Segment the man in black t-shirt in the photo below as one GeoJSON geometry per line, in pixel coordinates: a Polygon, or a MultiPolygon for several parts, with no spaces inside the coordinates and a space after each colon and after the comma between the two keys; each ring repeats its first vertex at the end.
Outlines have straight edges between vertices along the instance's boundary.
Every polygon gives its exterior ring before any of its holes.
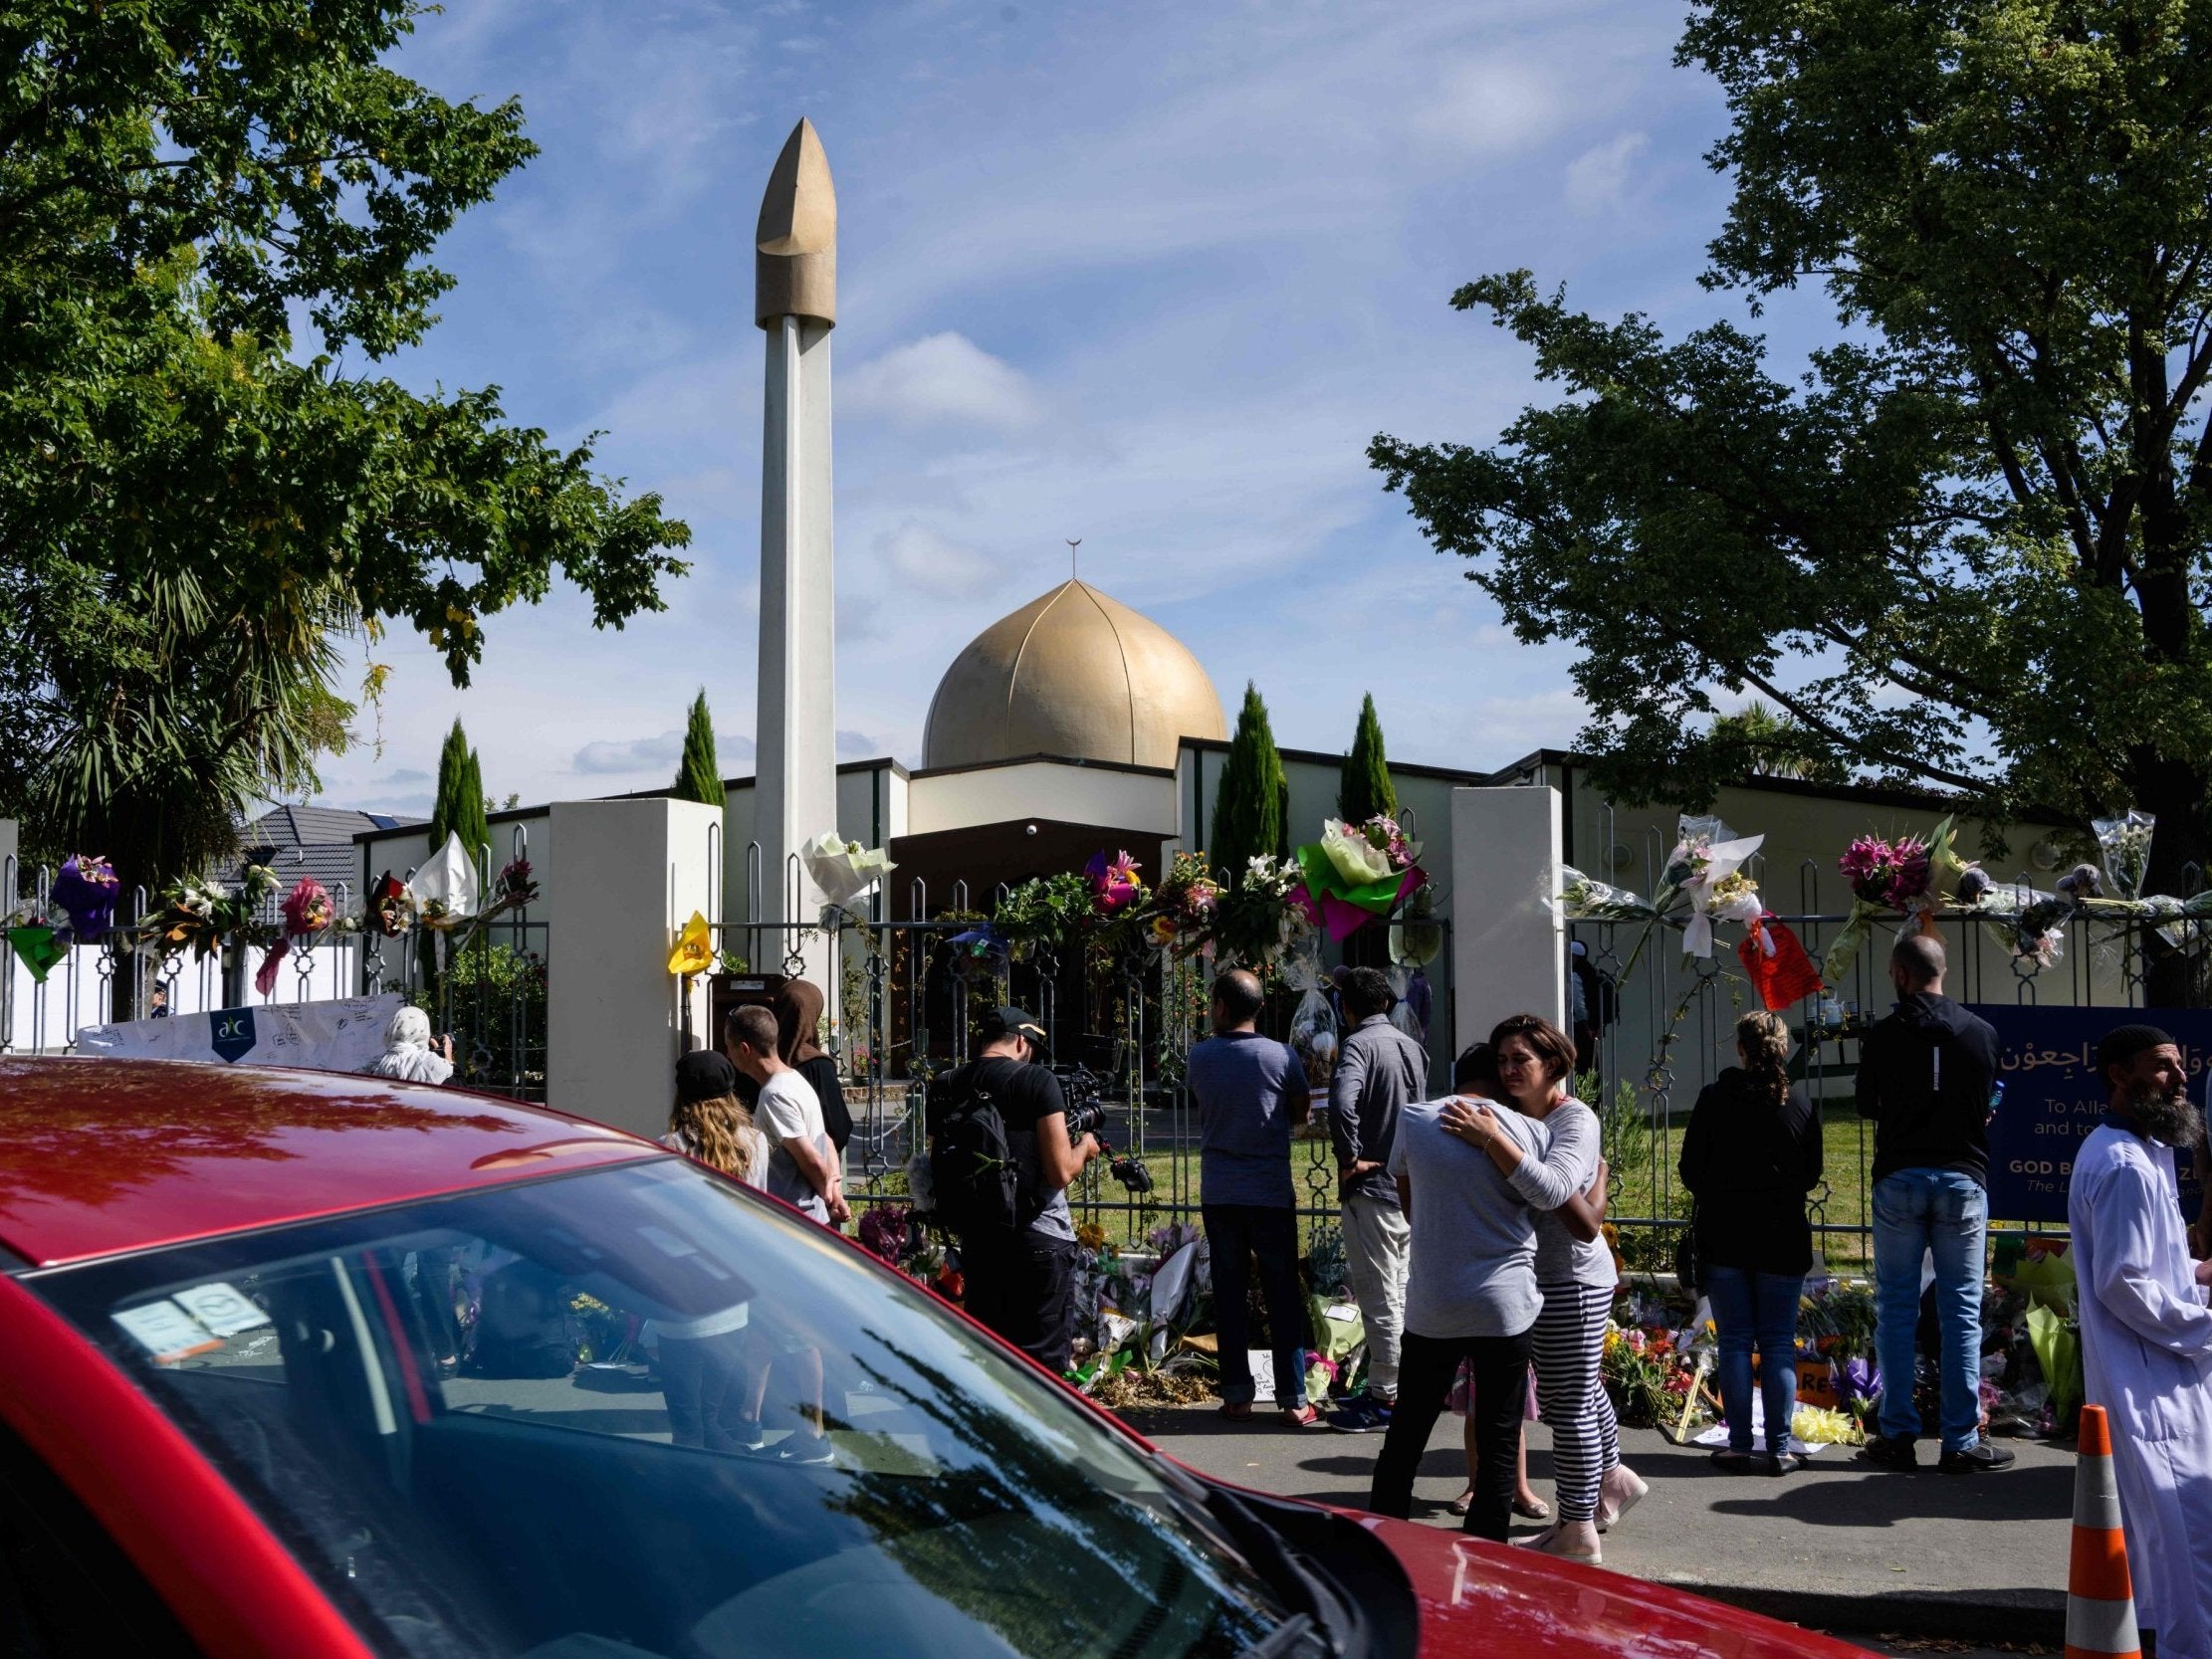
{"type": "Polygon", "coordinates": [[[1075,1240],[1065,1188],[1101,1149],[1091,1134],[1070,1143],[1060,1084],[1042,1062],[1047,1052],[1045,1030],[1029,1013],[1009,1005],[987,1014],[978,1029],[979,1057],[940,1080],[933,1091],[948,1101],[986,1090],[999,1113],[1018,1173],[1017,1225],[1009,1229],[963,1232],[959,1240],[966,1312],[1057,1375],[1068,1367],[1072,1338],[1075,1240]]]}

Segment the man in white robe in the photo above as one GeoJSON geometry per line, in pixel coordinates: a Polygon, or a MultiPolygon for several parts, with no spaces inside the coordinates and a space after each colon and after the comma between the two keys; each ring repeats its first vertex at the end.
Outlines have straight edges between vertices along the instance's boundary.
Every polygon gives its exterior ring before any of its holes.
{"type": "Polygon", "coordinates": [[[2156,1027],[2128,1024],[2108,1034],[2099,1047],[2099,1065],[2108,1091],[2109,1116],[2084,1142],[2073,1165],[2068,1207],[2080,1301],[2087,1399],[2107,1409],[2135,1604],[2145,1633],[2155,1631],[2157,1659],[2212,1659],[2212,1305],[2207,1304],[2212,1265],[2191,1259],[2176,1181],[2175,1148],[2202,1145],[2205,1122],[2186,1096],[2186,1077],[2177,1045],[2156,1027]]]}

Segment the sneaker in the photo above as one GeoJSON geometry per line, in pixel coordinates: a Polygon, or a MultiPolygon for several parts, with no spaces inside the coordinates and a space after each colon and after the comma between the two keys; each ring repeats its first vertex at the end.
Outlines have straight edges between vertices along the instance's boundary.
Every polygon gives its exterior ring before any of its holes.
{"type": "Polygon", "coordinates": [[[747,1418],[742,1416],[737,1419],[737,1428],[732,1440],[740,1450],[750,1453],[763,1452],[767,1444],[762,1422],[757,1418],[747,1418]]]}
{"type": "Polygon", "coordinates": [[[1999,1448],[1982,1439],[1970,1448],[1945,1450],[1939,1459],[1939,1471],[1948,1474],[1966,1474],[1990,1472],[2008,1467],[2015,1461],[2015,1454],[2008,1449],[1999,1448]]]}
{"type": "Polygon", "coordinates": [[[1597,1530],[1604,1535],[1649,1493],[1649,1485],[1624,1464],[1617,1464],[1604,1478],[1601,1487],[1601,1498],[1596,1517],[1597,1530]]]}
{"type": "Polygon", "coordinates": [[[1291,1408],[1284,1408],[1281,1413],[1282,1420],[1288,1426],[1304,1429],[1322,1425],[1321,1413],[1310,1403],[1291,1408]]]}
{"type": "Polygon", "coordinates": [[[1855,1461],[1900,1472],[1909,1472],[1917,1467],[1917,1456],[1914,1440],[1909,1436],[1878,1436],[1868,1440],[1858,1453],[1855,1461]]]}
{"type": "Polygon", "coordinates": [[[834,1447],[826,1435],[800,1429],[788,1435],[780,1447],[780,1460],[795,1465],[825,1465],[835,1462],[834,1447]]]}
{"type": "Polygon", "coordinates": [[[1392,1415],[1392,1406],[1370,1394],[1363,1394],[1338,1410],[1326,1420],[1330,1428],[1347,1433],[1367,1433],[1388,1430],[1392,1415]]]}

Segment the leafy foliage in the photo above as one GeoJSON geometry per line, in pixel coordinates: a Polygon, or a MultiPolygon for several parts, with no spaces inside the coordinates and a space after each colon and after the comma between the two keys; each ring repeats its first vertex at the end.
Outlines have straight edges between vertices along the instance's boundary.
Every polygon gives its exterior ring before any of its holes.
{"type": "Polygon", "coordinates": [[[679,767],[672,791],[674,797],[719,807],[725,805],[725,792],[717,761],[712,724],[704,688],[699,691],[690,711],[679,767]]]}
{"type": "Polygon", "coordinates": [[[1353,742],[1341,769],[1338,799],[1338,815],[1346,824],[1361,825],[1376,817],[1396,818],[1398,803],[1388,766],[1383,735],[1371,693],[1365,694],[1353,742]]]}
{"type": "Polygon", "coordinates": [[[2212,356],[2212,12],[2176,0],[1699,0],[1676,55],[1719,79],[1732,122],[1708,158],[1735,186],[1705,282],[1761,302],[1807,282],[1825,285],[1839,329],[1797,381],[1772,371],[1762,337],[1720,320],[1670,343],[1642,315],[1611,322],[1575,311],[1523,272],[1480,278],[1453,297],[1524,341],[1564,401],[1527,409],[1491,448],[1376,439],[1369,454],[1440,548],[1465,555],[1523,640],[1572,639],[1591,722],[1582,738],[1625,799],[1676,790],[1695,804],[1742,758],[1741,728],[1709,723],[1718,694],[1754,691],[1842,760],[1890,778],[1949,788],[1999,815],[2034,804],[2077,815],[2130,801],[2158,815],[2151,886],[2179,892],[2184,860],[2203,861],[2212,694],[2199,594],[2212,573],[2212,433],[2203,396],[2212,356]]]}
{"type": "Polygon", "coordinates": [[[1252,857],[1286,858],[1289,852],[1287,779],[1271,731],[1267,709],[1255,686],[1248,682],[1229,751],[1218,781],[1213,817],[1211,859],[1221,880],[1233,886],[1240,883],[1252,857]]]}
{"type": "Polygon", "coordinates": [[[654,607],[689,530],[592,472],[590,442],[563,451],[506,417],[496,387],[419,394],[363,365],[421,338],[451,278],[426,261],[444,230],[533,153],[513,101],[489,108],[440,99],[384,65],[422,8],[407,0],[149,0],[122,6],[30,0],[0,10],[0,45],[14,71],[0,90],[0,716],[12,737],[0,765],[0,810],[26,813],[35,842],[105,847],[129,881],[154,885],[229,853],[232,822],[256,795],[312,787],[315,756],[343,742],[352,707],[335,689],[332,635],[404,622],[440,651],[457,685],[482,658],[485,619],[545,595],[557,572],[582,587],[601,626],[654,607]],[[295,315],[321,344],[317,355],[292,351],[295,315]]]}

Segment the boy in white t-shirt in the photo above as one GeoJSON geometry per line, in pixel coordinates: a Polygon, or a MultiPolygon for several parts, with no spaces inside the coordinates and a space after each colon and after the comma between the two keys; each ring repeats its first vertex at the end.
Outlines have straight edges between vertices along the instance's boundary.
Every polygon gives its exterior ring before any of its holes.
{"type": "Polygon", "coordinates": [[[808,1082],[779,1058],[776,1019],[770,1008],[754,1006],[733,1010],[725,1025],[725,1049],[736,1068],[760,1086],[753,1119],[772,1146],[765,1191],[795,1206],[816,1220],[841,1229],[852,1217],[842,1191],[842,1175],[834,1145],[827,1134],[818,1098],[808,1082]]]}

